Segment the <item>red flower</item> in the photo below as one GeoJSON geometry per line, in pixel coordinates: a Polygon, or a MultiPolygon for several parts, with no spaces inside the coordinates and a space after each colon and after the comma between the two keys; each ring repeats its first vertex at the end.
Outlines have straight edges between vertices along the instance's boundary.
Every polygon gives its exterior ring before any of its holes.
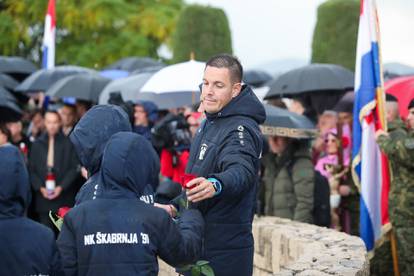
{"type": "Polygon", "coordinates": [[[65,216],[67,212],[69,212],[71,208],[66,206],[59,208],[57,214],[59,217],[64,218],[64,216],[65,216]]]}
{"type": "Polygon", "coordinates": [[[186,186],[188,182],[189,182],[198,176],[191,174],[185,174],[181,176],[181,183],[180,183],[183,188],[186,189],[190,189],[194,188],[194,185],[190,187],[188,187],[186,186]]]}

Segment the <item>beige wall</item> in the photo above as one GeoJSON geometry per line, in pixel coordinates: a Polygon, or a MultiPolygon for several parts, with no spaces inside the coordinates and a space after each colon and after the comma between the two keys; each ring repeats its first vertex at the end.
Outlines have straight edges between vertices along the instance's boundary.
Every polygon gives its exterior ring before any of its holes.
{"type": "MultiPolygon", "coordinates": [[[[329,229],[318,227],[311,225],[273,217],[261,217],[254,220],[253,227],[253,232],[255,240],[254,271],[254,276],[260,276],[281,275],[285,276],[292,275],[304,276],[319,275],[355,275],[362,276],[369,275],[369,264],[364,244],[360,238],[351,236],[329,229]]],[[[160,261],[160,276],[178,275],[171,267],[160,261]]]]}

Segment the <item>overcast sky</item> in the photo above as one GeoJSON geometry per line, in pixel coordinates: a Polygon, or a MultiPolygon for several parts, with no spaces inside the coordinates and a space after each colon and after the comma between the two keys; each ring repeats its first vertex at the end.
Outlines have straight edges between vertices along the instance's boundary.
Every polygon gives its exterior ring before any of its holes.
{"type": "MultiPolygon", "coordinates": [[[[246,68],[256,67],[273,60],[286,59],[301,59],[309,61],[311,56],[311,45],[313,32],[316,21],[317,6],[325,1],[323,0],[240,0],[186,0],[187,3],[195,3],[223,8],[228,17],[232,34],[233,50],[235,55],[239,57],[246,68]]],[[[414,66],[414,0],[377,0],[381,32],[382,46],[382,56],[384,62],[399,62],[414,66]]]]}

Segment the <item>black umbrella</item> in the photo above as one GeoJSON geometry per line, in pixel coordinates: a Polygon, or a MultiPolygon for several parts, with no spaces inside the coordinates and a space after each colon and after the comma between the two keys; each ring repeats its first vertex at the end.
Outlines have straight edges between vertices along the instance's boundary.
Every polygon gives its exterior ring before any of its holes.
{"type": "Polygon", "coordinates": [[[135,75],[145,73],[154,73],[160,70],[165,67],[167,66],[163,64],[158,64],[160,65],[146,67],[144,68],[137,69],[131,72],[131,75],[135,75]]]}
{"type": "Polygon", "coordinates": [[[336,92],[343,92],[352,89],[354,85],[354,74],[349,70],[341,66],[333,64],[311,64],[300,68],[289,71],[281,75],[270,84],[270,89],[268,93],[265,97],[265,99],[269,99],[277,97],[291,97],[295,95],[304,93],[325,91],[336,92]]]}
{"type": "Polygon", "coordinates": [[[31,62],[25,59],[20,57],[16,57],[0,56],[0,73],[4,73],[13,75],[14,74],[19,74],[28,75],[36,71],[37,69],[35,65],[31,62]]]}
{"type": "Polygon", "coordinates": [[[13,95],[4,88],[0,87],[0,122],[4,122],[15,121],[19,120],[22,116],[23,112],[17,104],[17,102],[13,95]]]}
{"type": "Polygon", "coordinates": [[[19,103],[26,103],[29,99],[29,97],[23,93],[14,91],[15,87],[17,87],[19,83],[13,78],[10,76],[5,74],[1,74],[0,72],[0,87],[4,87],[5,88],[12,93],[14,97],[18,100],[19,103]]]}
{"type": "Polygon", "coordinates": [[[132,72],[136,70],[141,69],[148,67],[161,66],[166,66],[163,63],[151,58],[147,57],[129,57],[121,59],[105,68],[106,69],[114,69],[123,70],[127,71],[132,72]]]}
{"type": "Polygon", "coordinates": [[[90,101],[96,103],[99,101],[99,96],[103,89],[111,80],[111,79],[103,77],[98,74],[75,74],[77,75],[68,76],[58,81],[53,85],[46,91],[46,95],[57,98],[71,97],[80,100],[90,101]]]}
{"type": "Polygon", "coordinates": [[[10,76],[5,74],[0,73],[0,86],[6,88],[10,90],[13,90],[19,83],[14,79],[10,76]]]}
{"type": "Polygon", "coordinates": [[[346,92],[344,91],[319,91],[311,93],[304,93],[292,96],[292,99],[297,100],[302,103],[305,109],[305,115],[306,115],[313,120],[317,121],[317,115],[321,114],[327,110],[332,110],[341,98],[346,92]]]}
{"type": "Polygon", "coordinates": [[[333,111],[339,112],[343,112],[352,113],[353,111],[353,107],[354,103],[355,95],[354,91],[349,91],[340,99],[333,109],[333,111]]]}
{"type": "Polygon", "coordinates": [[[78,74],[87,74],[96,73],[96,71],[94,70],[82,67],[76,66],[66,65],[68,66],[58,66],[54,68],[50,69],[43,69],[36,72],[31,75],[20,84],[20,85],[16,87],[15,91],[30,92],[45,91],[49,88],[56,82],[61,79],[67,76],[78,74]]]}
{"type": "Polygon", "coordinates": [[[266,104],[265,107],[266,115],[266,119],[264,123],[260,126],[263,134],[266,135],[287,137],[300,139],[301,138],[311,138],[315,137],[317,132],[314,125],[307,117],[288,111],[288,110],[266,104]]]}
{"type": "Polygon", "coordinates": [[[255,87],[259,87],[263,86],[271,80],[272,80],[272,76],[269,74],[263,71],[259,70],[246,70],[243,74],[243,80],[245,83],[255,87]]]}
{"type": "Polygon", "coordinates": [[[143,86],[154,73],[150,72],[148,73],[142,73],[134,75],[124,78],[114,80],[105,87],[100,95],[99,100],[99,104],[107,104],[109,99],[112,92],[121,92],[122,98],[126,101],[130,100],[133,101],[137,101],[137,96],[140,92],[140,91],[143,86]]]}

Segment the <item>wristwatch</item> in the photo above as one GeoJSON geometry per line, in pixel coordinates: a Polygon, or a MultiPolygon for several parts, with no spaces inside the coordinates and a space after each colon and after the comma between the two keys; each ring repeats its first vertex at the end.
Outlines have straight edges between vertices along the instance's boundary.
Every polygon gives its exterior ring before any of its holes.
{"type": "Polygon", "coordinates": [[[215,196],[216,196],[221,193],[222,189],[222,185],[220,181],[215,178],[208,178],[207,180],[212,183],[213,187],[215,191],[214,197],[215,196]]]}

